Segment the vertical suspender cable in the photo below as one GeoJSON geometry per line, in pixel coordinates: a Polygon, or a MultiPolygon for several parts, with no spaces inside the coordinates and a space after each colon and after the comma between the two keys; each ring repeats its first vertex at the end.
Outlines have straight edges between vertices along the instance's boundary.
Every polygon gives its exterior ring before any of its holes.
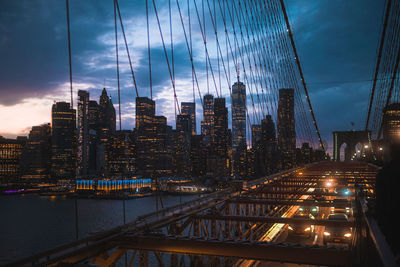
{"type": "Polygon", "coordinates": [[[136,94],[136,97],[139,97],[139,95],[136,80],[135,75],[133,69],[132,63],[128,46],[127,41],[123,24],[122,18],[119,7],[118,0],[116,0],[116,5],[119,17],[120,23],[121,28],[124,39],[126,50],[129,62],[131,73],[135,90],[136,94]]]}
{"type": "Polygon", "coordinates": [[[66,9],[67,25],[68,41],[69,63],[69,67],[70,85],[71,105],[71,109],[73,109],[73,94],[72,75],[72,68],[71,49],[71,42],[70,31],[70,27],[69,8],[69,0],[66,0],[66,9]]]}
{"type": "MultiPolygon", "coordinates": [[[[396,59],[395,68],[394,66],[393,74],[392,78],[391,83],[386,101],[383,111],[384,113],[387,108],[390,102],[393,90],[394,84],[396,80],[398,69],[399,64],[400,60],[400,46],[399,49],[396,59]]],[[[384,116],[381,121],[377,138],[379,140],[382,133],[383,126],[384,122],[384,116]]]]}
{"type": "Polygon", "coordinates": [[[372,89],[371,90],[370,100],[368,110],[366,121],[365,131],[368,131],[369,121],[374,97],[376,85],[380,67],[380,63],[382,55],[383,48],[385,40],[387,26],[390,13],[391,5],[391,0],[388,0],[386,9],[385,18],[383,26],[383,29],[380,42],[375,71],[372,89]]]}
{"type": "Polygon", "coordinates": [[[120,132],[122,130],[121,115],[121,108],[120,93],[120,89],[119,70],[119,60],[118,45],[118,41],[117,22],[117,15],[116,0],[114,0],[114,22],[115,36],[116,60],[117,78],[118,99],[119,113],[119,128],[120,132]]]}
{"type": "MultiPolygon", "coordinates": [[[[117,78],[118,97],[119,115],[119,128],[120,132],[122,131],[121,112],[120,90],[119,70],[119,61],[118,44],[118,40],[117,21],[117,0],[115,0],[113,1],[114,5],[114,21],[115,37],[116,57],[117,78]]],[[[123,224],[127,223],[126,222],[125,203],[125,193],[122,201],[123,205],[123,224]]]]}
{"type": "Polygon", "coordinates": [[[305,92],[308,105],[309,105],[310,111],[316,131],[319,141],[320,146],[325,152],[325,150],[319,130],[317,124],[315,116],[312,107],[310,99],[305,81],[302,71],[299,57],[298,56],[290,26],[286,10],[284,3],[284,0],[280,0],[281,5],[285,20],[288,32],[292,46],[299,72],[301,79],[305,92]]]}
{"type": "MultiPolygon", "coordinates": [[[[72,77],[72,72],[71,53],[71,47],[70,28],[69,8],[69,0],[66,0],[66,10],[67,24],[68,42],[69,62],[70,85],[71,102],[70,106],[72,110],[73,108],[73,96],[72,77]]],[[[78,217],[78,203],[77,198],[75,195],[74,201],[75,221],[75,238],[78,239],[79,237],[78,217]]]]}
{"type": "MultiPolygon", "coordinates": [[[[173,39],[172,22],[171,5],[171,0],[168,0],[169,10],[170,35],[171,45],[171,55],[172,73],[172,81],[174,85],[175,83],[175,75],[174,60],[173,39]]],[[[174,103],[175,120],[177,117],[177,105],[179,109],[179,103],[176,103],[176,106],[174,103]]]]}
{"type": "Polygon", "coordinates": [[[150,95],[151,99],[153,99],[152,88],[152,83],[151,60],[150,42],[149,25],[149,19],[148,4],[148,0],[145,0],[146,12],[147,31],[147,35],[148,51],[148,57],[149,73],[149,77],[150,95]]]}

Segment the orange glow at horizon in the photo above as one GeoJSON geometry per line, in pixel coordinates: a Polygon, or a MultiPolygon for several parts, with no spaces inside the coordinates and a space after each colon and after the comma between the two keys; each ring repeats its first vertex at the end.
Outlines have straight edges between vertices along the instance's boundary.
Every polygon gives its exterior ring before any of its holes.
{"type": "Polygon", "coordinates": [[[0,121],[2,122],[0,125],[0,135],[1,135],[7,138],[14,138],[20,135],[28,135],[31,128],[33,126],[51,122],[51,109],[53,102],[53,100],[46,98],[29,98],[20,103],[16,104],[12,106],[8,106],[0,105],[0,121]]]}

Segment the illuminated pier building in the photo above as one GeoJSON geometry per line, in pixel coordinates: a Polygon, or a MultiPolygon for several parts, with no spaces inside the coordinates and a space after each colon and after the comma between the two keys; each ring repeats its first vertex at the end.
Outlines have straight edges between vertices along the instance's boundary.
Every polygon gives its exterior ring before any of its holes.
{"type": "Polygon", "coordinates": [[[93,179],[91,180],[76,180],[76,191],[85,191],[85,192],[89,191],[101,193],[105,194],[114,192],[119,191],[135,191],[138,189],[147,187],[151,188],[152,183],[152,179],[101,179],[97,180],[93,179]]]}

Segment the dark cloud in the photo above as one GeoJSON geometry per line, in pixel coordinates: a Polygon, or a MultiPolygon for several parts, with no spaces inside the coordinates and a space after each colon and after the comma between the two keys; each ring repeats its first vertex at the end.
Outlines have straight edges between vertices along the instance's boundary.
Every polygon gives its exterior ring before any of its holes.
{"type": "Polygon", "coordinates": [[[307,81],[311,99],[323,139],[328,141],[330,146],[332,142],[332,131],[339,130],[351,130],[351,122],[355,122],[356,129],[364,129],[370,88],[371,84],[367,82],[346,83],[349,81],[359,81],[371,79],[375,64],[377,43],[380,31],[384,2],[371,0],[335,1],[299,1],[289,0],[287,4],[291,18],[294,22],[294,34],[306,81],[307,81]]]}
{"type": "MultiPolygon", "coordinates": [[[[370,79],[374,68],[376,47],[382,20],[383,1],[367,0],[304,1],[286,0],[286,4],[304,74],[307,81],[314,110],[324,139],[330,141],[332,130],[345,130],[350,128],[350,122],[354,121],[357,127],[362,129],[366,114],[370,83],[341,83],[341,81],[354,81],[370,79]]],[[[65,5],[65,1],[31,0],[0,1],[0,103],[4,105],[13,105],[31,97],[40,97],[50,93],[55,95],[63,93],[54,91],[69,80],[65,5]]],[[[93,99],[98,99],[105,80],[105,84],[115,103],[117,103],[115,56],[113,37],[114,26],[113,15],[113,1],[84,0],[70,0],[70,7],[74,82],[88,86],[93,99]]],[[[166,63],[163,47],[159,43],[151,48],[153,95],[160,95],[164,90],[168,90],[159,101],[158,106],[173,106],[164,95],[173,95],[169,72],[166,63]]],[[[147,47],[143,45],[143,40],[131,35],[129,48],[133,59],[136,63],[135,73],[140,96],[150,96],[147,54],[147,47]]],[[[120,35],[121,83],[121,95],[122,111],[128,113],[123,124],[132,127],[132,118],[127,116],[133,112],[132,104],[136,95],[134,89],[121,33],[120,35]]],[[[181,37],[175,41],[174,52],[175,78],[182,80],[191,80],[191,67],[184,37],[181,28],[179,15],[175,12],[174,21],[174,34],[181,37]]],[[[145,1],[119,0],[122,16],[125,22],[125,29],[128,35],[136,25],[142,25],[145,18],[145,1]]],[[[201,95],[206,92],[204,51],[196,50],[196,71],[200,84],[201,95]]],[[[208,41],[212,63],[215,67],[216,46],[211,21],[207,17],[206,22],[209,32],[208,41]]],[[[195,49],[201,49],[202,41],[197,19],[193,10],[192,25],[195,49]]],[[[223,23],[219,17],[218,29],[222,49],[225,57],[226,48],[223,23]]],[[[159,16],[168,16],[168,1],[157,1],[159,16]]],[[[221,65],[221,73],[223,94],[229,97],[224,70],[221,65]]],[[[159,33],[153,16],[151,23],[155,30],[150,39],[157,40],[159,33]]],[[[191,86],[177,98],[191,98],[192,90],[191,86]]],[[[185,1],[180,1],[188,34],[185,1]]],[[[166,42],[168,55],[170,58],[169,36],[167,32],[164,36],[166,42]]],[[[210,92],[214,92],[214,84],[209,70],[210,92]]],[[[234,64],[231,57],[230,68],[230,75],[235,76],[234,64]]],[[[199,112],[201,109],[196,86],[196,100],[199,112]]],[[[168,30],[169,25],[162,24],[163,32],[168,30]]],[[[246,46],[243,51],[250,51],[251,46],[246,46]]],[[[232,27],[228,25],[228,32],[232,33],[232,27]]],[[[175,0],[172,7],[177,12],[175,0]]],[[[154,16],[152,5],[149,12],[154,16]]],[[[145,23],[141,31],[146,32],[145,23]]],[[[201,6],[198,1],[198,8],[201,13],[201,6]]],[[[231,35],[231,45],[235,45],[231,35]]],[[[245,61],[249,55],[244,53],[245,61]]],[[[256,106],[259,101],[254,97],[256,106]]],[[[82,89],[76,84],[75,89],[82,89]]],[[[278,30],[275,24],[273,31],[278,30]]]]}

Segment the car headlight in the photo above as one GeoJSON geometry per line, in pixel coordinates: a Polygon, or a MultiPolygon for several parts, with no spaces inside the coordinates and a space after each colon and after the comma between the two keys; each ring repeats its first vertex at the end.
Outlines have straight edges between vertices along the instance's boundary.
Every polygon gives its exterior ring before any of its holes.
{"type": "Polygon", "coordinates": [[[304,230],[306,231],[310,231],[312,229],[309,227],[304,230]]]}
{"type": "Polygon", "coordinates": [[[288,226],[288,229],[293,231],[293,228],[290,226],[288,226]]]}
{"type": "Polygon", "coordinates": [[[330,236],[330,233],[325,231],[324,234],[326,236],[330,236]]]}
{"type": "Polygon", "coordinates": [[[351,233],[347,233],[343,236],[347,237],[351,237],[351,233]]]}

